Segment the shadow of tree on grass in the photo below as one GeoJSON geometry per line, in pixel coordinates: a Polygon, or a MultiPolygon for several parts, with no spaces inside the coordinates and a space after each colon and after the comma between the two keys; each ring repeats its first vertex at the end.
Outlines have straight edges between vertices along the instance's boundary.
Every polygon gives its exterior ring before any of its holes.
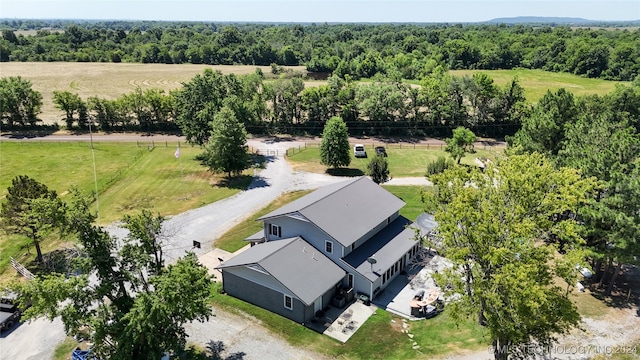
{"type": "Polygon", "coordinates": [[[224,187],[235,189],[245,190],[253,180],[253,176],[247,175],[238,175],[240,176],[225,177],[218,181],[218,182],[215,186],[224,187]]]}

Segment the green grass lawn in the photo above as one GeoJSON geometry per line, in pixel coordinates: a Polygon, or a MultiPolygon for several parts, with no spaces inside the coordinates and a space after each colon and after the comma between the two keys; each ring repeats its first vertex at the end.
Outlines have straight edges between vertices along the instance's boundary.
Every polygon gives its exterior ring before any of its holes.
{"type": "MultiPolygon", "coordinates": [[[[121,218],[125,214],[144,208],[150,209],[163,215],[171,215],[209,203],[234,194],[247,186],[251,177],[241,177],[237,183],[218,186],[224,177],[212,174],[195,159],[201,149],[182,145],[180,159],[176,159],[174,155],[176,144],[157,144],[152,148],[150,144],[124,143],[94,143],[96,174],[100,195],[98,200],[101,225],[121,218]]],[[[95,188],[92,151],[89,143],[83,142],[72,143],[28,142],[0,142],[0,198],[4,197],[12,179],[18,175],[27,175],[55,190],[63,197],[72,186],[76,186],[85,193],[92,192],[95,188]]]]}
{"type": "MultiPolygon", "coordinates": [[[[215,306],[229,312],[242,315],[247,314],[274,333],[281,336],[294,346],[303,348],[335,358],[346,359],[422,359],[467,350],[478,350],[486,347],[482,329],[472,321],[466,321],[456,324],[451,320],[445,311],[442,315],[429,320],[410,322],[409,329],[420,348],[415,351],[407,334],[402,333],[402,319],[383,310],[377,310],[358,330],[347,343],[343,344],[329,337],[318,333],[290,320],[258,307],[227,295],[218,294],[215,290],[211,300],[215,306]]],[[[219,289],[221,285],[215,284],[215,289],[219,289]]]]}
{"type": "MultiPolygon", "coordinates": [[[[98,202],[91,205],[94,212],[99,204],[99,224],[107,224],[120,219],[126,214],[135,213],[144,207],[165,216],[175,214],[210,203],[237,193],[246,187],[251,181],[251,176],[242,176],[230,183],[226,183],[223,175],[213,175],[195,159],[201,149],[182,145],[180,159],[176,159],[174,155],[177,144],[160,143],[154,147],[149,144],[124,142],[94,143],[94,150],[99,193],[98,202]]],[[[0,202],[4,199],[12,179],[19,175],[27,175],[57,191],[63,200],[69,199],[68,191],[73,185],[86,193],[94,192],[95,187],[92,154],[90,144],[85,142],[14,142],[0,141],[0,202]]],[[[16,258],[28,265],[36,256],[33,248],[28,254],[25,245],[29,241],[25,238],[0,234],[0,275],[8,267],[10,255],[16,258]]],[[[44,253],[57,248],[67,242],[56,234],[52,234],[40,244],[44,253]]]]}
{"type": "Polygon", "coordinates": [[[512,70],[453,70],[449,73],[455,76],[472,76],[473,73],[480,72],[485,73],[489,76],[494,79],[495,84],[502,87],[517,76],[520,84],[524,89],[524,94],[528,102],[535,103],[549,90],[554,92],[561,88],[565,88],[576,96],[596,94],[603,95],[612,91],[617,84],[624,84],[625,82],[612,81],[597,79],[593,79],[566,73],[559,73],[530,69],[514,69],[512,70]]]}
{"type": "MultiPolygon", "coordinates": [[[[440,148],[440,146],[432,146],[428,148],[423,144],[415,148],[405,146],[401,148],[397,145],[391,146],[387,145],[388,160],[391,177],[421,177],[425,176],[426,168],[428,163],[435,160],[440,156],[450,158],[450,155],[440,148]]],[[[287,158],[294,168],[297,170],[320,173],[327,172],[327,167],[320,163],[320,154],[319,147],[308,146],[300,151],[292,154],[287,158]]],[[[347,175],[361,175],[366,173],[367,165],[374,154],[373,145],[366,145],[369,158],[354,158],[352,155],[352,160],[347,170],[341,169],[342,172],[347,175]]],[[[476,157],[495,158],[496,154],[503,150],[499,148],[493,149],[487,146],[487,149],[477,149],[475,154],[467,154],[461,161],[463,164],[472,165],[476,157]]]]}
{"type": "Polygon", "coordinates": [[[403,186],[383,185],[384,188],[398,197],[403,200],[406,204],[400,211],[400,215],[401,215],[412,221],[416,219],[418,215],[422,214],[424,211],[424,205],[421,198],[422,192],[422,186],[403,186]]]}

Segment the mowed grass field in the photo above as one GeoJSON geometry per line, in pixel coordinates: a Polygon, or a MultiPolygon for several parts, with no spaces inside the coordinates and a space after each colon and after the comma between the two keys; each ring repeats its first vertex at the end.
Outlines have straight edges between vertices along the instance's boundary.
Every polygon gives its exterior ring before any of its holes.
{"type": "MultiPolygon", "coordinates": [[[[267,66],[167,64],[107,63],[46,62],[1,62],[0,67],[0,77],[18,76],[31,81],[33,89],[39,91],[43,97],[42,113],[38,116],[47,124],[52,124],[56,122],[63,124],[64,113],[56,108],[53,103],[53,91],[67,91],[77,94],[85,100],[92,96],[114,100],[124,94],[131,93],[138,87],[144,90],[153,88],[165,90],[165,94],[171,90],[182,87],[182,82],[187,82],[206,68],[220,71],[225,74],[233,73],[240,75],[253,73],[258,67],[266,74],[271,74],[271,68],[267,66]]],[[[295,71],[305,71],[303,66],[287,67],[295,71]]]]}
{"type": "MultiPolygon", "coordinates": [[[[39,116],[45,124],[63,123],[64,113],[55,108],[52,99],[54,90],[76,93],[84,100],[92,96],[109,99],[115,99],[124,94],[130,93],[139,87],[143,90],[154,88],[170,91],[181,87],[183,82],[188,81],[208,67],[226,74],[233,73],[238,75],[249,74],[259,68],[267,75],[271,74],[271,68],[266,66],[234,65],[151,64],[118,63],[36,62],[2,62],[0,66],[0,77],[20,76],[32,82],[33,89],[39,91],[43,97],[42,112],[39,116]]],[[[562,87],[567,88],[576,95],[603,94],[610,92],[619,82],[591,79],[569,74],[554,73],[538,70],[517,69],[507,70],[482,71],[492,77],[497,85],[504,85],[514,77],[518,76],[520,83],[525,89],[525,96],[529,102],[536,102],[549,90],[554,91],[562,87]]],[[[456,76],[472,75],[477,70],[457,70],[450,73],[456,76]]],[[[305,81],[305,87],[326,84],[326,81],[305,81]]],[[[295,71],[306,72],[305,66],[287,67],[295,71]]],[[[419,81],[410,81],[415,85],[419,81]]]]}
{"type": "MultiPolygon", "coordinates": [[[[171,215],[204,205],[236,193],[246,186],[250,180],[248,176],[239,178],[239,183],[228,186],[217,186],[224,179],[222,175],[213,175],[194,158],[202,151],[182,143],[180,160],[173,156],[178,143],[138,143],[122,142],[106,143],[94,143],[95,166],[99,192],[98,204],[94,204],[94,211],[99,203],[100,224],[107,224],[120,219],[125,215],[145,208],[164,215],[171,215]]],[[[1,141],[0,146],[0,199],[4,198],[13,178],[18,175],[27,175],[55,190],[64,198],[72,186],[77,186],[81,191],[88,193],[95,190],[93,159],[90,143],[82,142],[13,142],[1,141]]]]}
{"type": "Polygon", "coordinates": [[[612,91],[617,84],[627,84],[626,82],[612,81],[588,78],[566,73],[557,73],[539,70],[525,69],[516,69],[512,70],[455,70],[449,72],[455,76],[471,76],[475,73],[480,72],[485,73],[493,79],[495,84],[501,87],[508,83],[517,75],[520,84],[524,89],[524,95],[528,102],[535,103],[549,90],[554,92],[561,88],[565,88],[576,96],[589,95],[596,94],[603,95],[612,91]]]}

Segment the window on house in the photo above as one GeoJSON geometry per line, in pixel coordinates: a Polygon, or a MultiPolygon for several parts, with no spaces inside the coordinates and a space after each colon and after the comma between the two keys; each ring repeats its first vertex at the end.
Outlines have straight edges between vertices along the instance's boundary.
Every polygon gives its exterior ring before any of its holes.
{"type": "Polygon", "coordinates": [[[330,241],[325,241],[325,251],[328,253],[332,253],[333,251],[333,243],[330,241]]]}
{"type": "Polygon", "coordinates": [[[281,231],[281,227],[277,225],[273,224],[269,224],[269,234],[277,237],[281,237],[282,235],[281,231]]]}
{"type": "Polygon", "coordinates": [[[292,310],[293,308],[293,301],[292,297],[288,296],[289,295],[284,295],[284,307],[287,309],[292,310]]]}
{"type": "Polygon", "coordinates": [[[353,288],[354,284],[354,275],[350,273],[348,275],[348,288],[353,288]]]}

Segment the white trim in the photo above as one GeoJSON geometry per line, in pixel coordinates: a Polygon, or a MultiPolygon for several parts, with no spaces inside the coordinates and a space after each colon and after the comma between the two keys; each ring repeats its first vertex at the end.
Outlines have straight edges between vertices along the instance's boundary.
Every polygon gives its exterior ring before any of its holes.
{"type": "Polygon", "coordinates": [[[270,223],[269,226],[269,234],[279,238],[283,237],[282,236],[282,229],[280,225],[278,225],[270,223]]]}
{"type": "Polygon", "coordinates": [[[332,254],[333,254],[333,242],[328,240],[325,240],[325,252],[332,254]]]}
{"type": "Polygon", "coordinates": [[[285,309],[292,310],[293,310],[293,297],[289,296],[290,295],[283,294],[284,298],[283,299],[283,304],[285,308],[285,309]],[[290,303],[290,307],[287,306],[287,299],[289,299],[290,303]]]}
{"type": "Polygon", "coordinates": [[[270,274],[259,265],[254,263],[255,264],[249,264],[245,265],[246,268],[262,273],[271,276],[271,274],[270,274]]]}
{"type": "Polygon", "coordinates": [[[287,217],[297,220],[309,223],[311,222],[308,219],[298,212],[294,212],[296,213],[291,213],[284,216],[287,217]]]}

